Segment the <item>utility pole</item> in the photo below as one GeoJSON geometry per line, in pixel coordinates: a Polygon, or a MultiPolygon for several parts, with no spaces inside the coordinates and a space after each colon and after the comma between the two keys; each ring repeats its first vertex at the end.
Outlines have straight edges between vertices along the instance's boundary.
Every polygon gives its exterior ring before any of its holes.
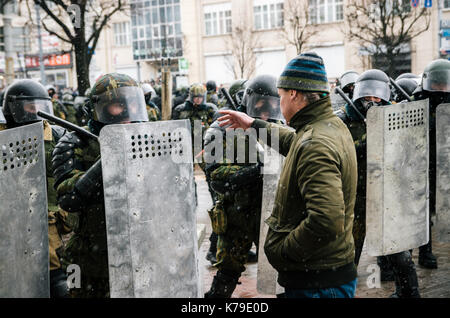
{"type": "Polygon", "coordinates": [[[13,15],[13,2],[8,2],[4,7],[4,37],[5,59],[5,73],[6,85],[10,85],[14,80],[15,76],[14,71],[14,59],[15,55],[14,48],[14,39],[12,23],[13,15]]]}
{"type": "Polygon", "coordinates": [[[46,80],[44,63],[43,58],[42,38],[41,31],[40,8],[40,6],[36,4],[35,6],[37,23],[38,40],[39,50],[39,60],[40,70],[41,84],[45,86],[46,84],[46,80]]]}
{"type": "Polygon", "coordinates": [[[162,93],[161,94],[162,104],[161,109],[162,107],[162,120],[170,120],[171,118],[172,104],[171,106],[172,88],[172,79],[170,67],[170,58],[166,59],[162,58],[161,65],[161,76],[162,84],[161,89],[162,93]]]}

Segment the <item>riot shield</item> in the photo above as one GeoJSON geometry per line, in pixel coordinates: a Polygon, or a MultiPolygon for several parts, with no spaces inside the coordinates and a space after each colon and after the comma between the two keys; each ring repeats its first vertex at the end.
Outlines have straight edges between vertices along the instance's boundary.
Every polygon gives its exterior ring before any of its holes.
{"type": "Polygon", "coordinates": [[[36,123],[17,128],[0,131],[1,163],[0,169],[0,297],[17,298],[38,298],[49,297],[49,258],[48,235],[48,219],[45,163],[43,133],[43,122],[36,123]]]}
{"type": "Polygon", "coordinates": [[[366,212],[366,241],[368,254],[372,256],[387,255],[418,247],[427,243],[429,239],[429,207],[428,203],[429,193],[428,173],[429,155],[429,115],[428,100],[424,100],[381,107],[370,107],[367,116],[367,189],[366,212]]]}
{"type": "Polygon", "coordinates": [[[434,224],[434,229],[437,241],[450,243],[450,104],[440,104],[436,110],[436,181],[436,224],[434,224]]]}
{"type": "Polygon", "coordinates": [[[101,151],[107,236],[111,297],[138,297],[159,298],[200,297],[197,254],[196,221],[194,198],[194,183],[190,124],[188,120],[178,120],[137,124],[117,125],[109,125],[103,128],[99,136],[101,151]]]}
{"type": "Polygon", "coordinates": [[[263,189],[261,213],[260,231],[259,240],[258,258],[257,281],[257,291],[262,294],[274,295],[277,294],[282,293],[282,287],[278,285],[277,281],[278,273],[269,262],[264,252],[264,245],[269,228],[265,221],[270,216],[272,212],[280,176],[284,160],[284,156],[281,155],[273,149],[265,145],[264,146],[264,164],[263,189]]]}

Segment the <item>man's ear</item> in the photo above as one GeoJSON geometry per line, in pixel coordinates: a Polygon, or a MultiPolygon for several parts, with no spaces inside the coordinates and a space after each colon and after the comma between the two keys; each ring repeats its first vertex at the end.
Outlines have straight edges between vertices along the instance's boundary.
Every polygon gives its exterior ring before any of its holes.
{"type": "Polygon", "coordinates": [[[299,94],[297,90],[291,90],[289,91],[291,100],[297,100],[295,99],[299,98],[299,94]]]}

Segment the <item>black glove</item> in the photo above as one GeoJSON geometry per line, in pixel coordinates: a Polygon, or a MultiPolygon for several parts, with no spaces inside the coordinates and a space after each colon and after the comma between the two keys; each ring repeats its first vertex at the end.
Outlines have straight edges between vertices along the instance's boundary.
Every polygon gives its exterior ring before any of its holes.
{"type": "Polygon", "coordinates": [[[74,212],[82,210],[86,205],[90,198],[100,194],[102,189],[102,177],[101,160],[98,160],[76,183],[72,192],[64,194],[58,197],[58,203],[63,210],[70,212],[74,212]]]}
{"type": "Polygon", "coordinates": [[[53,151],[52,156],[52,162],[53,174],[55,181],[54,188],[56,189],[59,184],[64,181],[64,177],[75,169],[82,169],[82,165],[75,160],[75,148],[81,148],[86,146],[86,143],[73,132],[66,134],[61,138],[53,151]]]}

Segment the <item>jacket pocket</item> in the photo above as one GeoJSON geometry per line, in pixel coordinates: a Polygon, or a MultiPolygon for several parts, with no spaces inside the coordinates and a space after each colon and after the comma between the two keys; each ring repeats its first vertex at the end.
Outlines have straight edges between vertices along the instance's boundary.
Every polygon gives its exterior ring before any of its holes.
{"type": "Polygon", "coordinates": [[[228,220],[227,222],[227,216],[224,209],[222,204],[218,201],[217,203],[214,207],[209,210],[208,211],[209,216],[210,216],[212,228],[215,233],[219,235],[223,234],[226,232],[228,220]]]}

